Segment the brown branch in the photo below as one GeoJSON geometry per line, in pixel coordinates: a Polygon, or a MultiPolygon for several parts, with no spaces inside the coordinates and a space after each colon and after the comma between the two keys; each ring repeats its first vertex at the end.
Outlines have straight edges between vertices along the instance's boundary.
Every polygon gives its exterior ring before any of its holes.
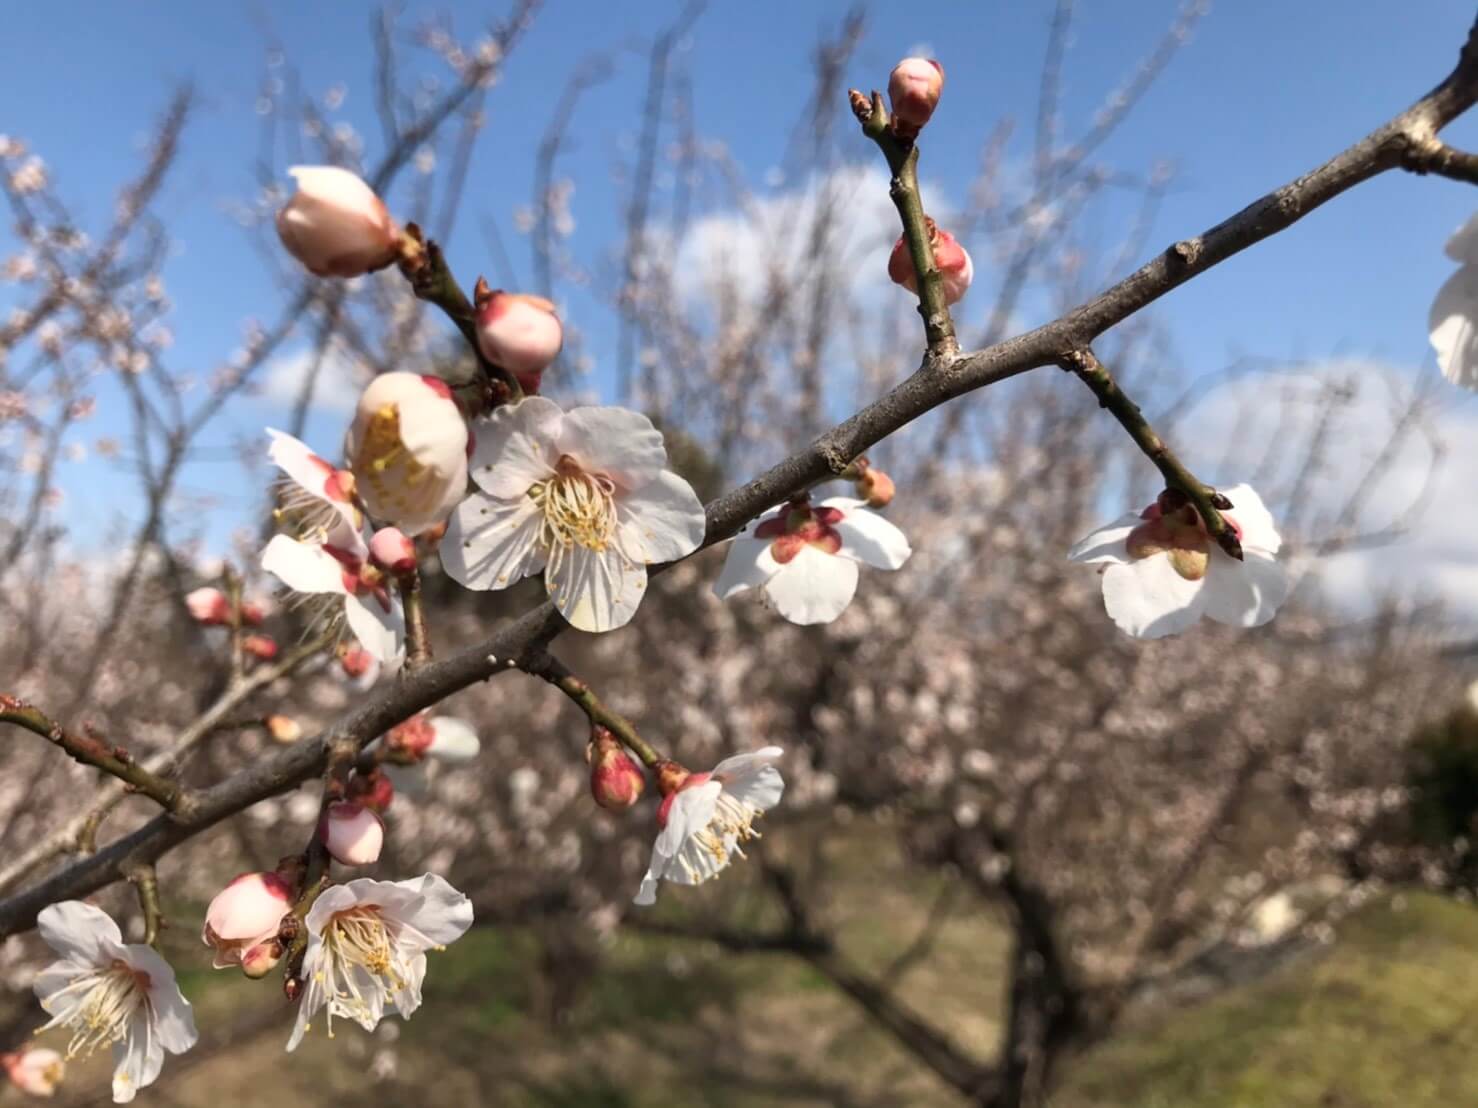
{"type": "Polygon", "coordinates": [[[1433,174],[1472,184],[1478,184],[1478,155],[1456,149],[1433,137],[1427,143],[1415,145],[1402,163],[1402,168],[1420,175],[1433,174]]]}
{"type": "Polygon", "coordinates": [[[554,656],[543,649],[521,663],[524,671],[542,678],[559,689],[583,711],[593,725],[603,726],[612,732],[650,768],[657,766],[664,759],[655,749],[645,742],[630,721],[607,707],[587,684],[554,656]]]}

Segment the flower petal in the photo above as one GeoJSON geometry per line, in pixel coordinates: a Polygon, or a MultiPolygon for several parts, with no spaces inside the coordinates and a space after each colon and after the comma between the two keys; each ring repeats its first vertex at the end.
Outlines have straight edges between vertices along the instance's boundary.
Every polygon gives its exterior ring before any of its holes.
{"type": "Polygon", "coordinates": [[[1241,541],[1245,550],[1259,550],[1268,554],[1276,554],[1281,546],[1281,538],[1272,516],[1255,490],[1245,484],[1240,484],[1220,490],[1232,504],[1229,513],[1241,530],[1241,541]]]}
{"type": "Polygon", "coordinates": [[[1247,628],[1260,626],[1270,621],[1291,592],[1292,580],[1285,566],[1270,556],[1254,550],[1246,550],[1243,562],[1238,563],[1218,549],[1213,549],[1205,581],[1205,615],[1227,625],[1247,628]]]}
{"type": "MultiPolygon", "coordinates": [[[[778,567],[763,587],[766,598],[785,619],[800,626],[832,622],[846,609],[855,594],[858,578],[858,563],[848,558],[827,554],[810,545],[803,545],[792,560],[778,567]]],[[[761,557],[761,562],[774,562],[768,548],[761,557]]]]}
{"type": "Polygon", "coordinates": [[[480,754],[480,741],[477,731],[466,721],[454,717],[442,716],[433,718],[430,722],[434,737],[426,749],[425,754],[438,760],[454,764],[464,763],[474,759],[480,754]]]}
{"type": "Polygon", "coordinates": [[[115,1103],[127,1103],[133,1101],[139,1089],[154,1083],[162,1069],[164,1050],[146,1010],[130,1020],[124,1039],[114,1045],[113,1054],[115,1069],[112,1082],[113,1099],[115,1103]]]}
{"type": "Polygon", "coordinates": [[[671,471],[662,470],[656,479],[619,497],[617,503],[621,521],[623,547],[630,556],[649,564],[673,561],[691,554],[702,543],[706,528],[706,517],[702,503],[688,482],[671,471]]]}
{"type": "Polygon", "coordinates": [[[573,628],[598,633],[620,628],[631,620],[647,588],[647,571],[644,565],[629,563],[614,546],[598,552],[576,544],[566,551],[558,566],[546,570],[546,589],[556,607],[573,628]]]}
{"type": "Polygon", "coordinates": [[[1068,559],[1075,562],[1091,564],[1106,562],[1126,564],[1130,561],[1127,546],[1128,535],[1142,520],[1139,512],[1129,512],[1110,523],[1100,527],[1083,538],[1069,550],[1068,559]]]}
{"type": "Polygon", "coordinates": [[[356,596],[346,594],[344,602],[347,622],[362,647],[383,664],[397,665],[403,660],[405,628],[402,608],[398,600],[391,599],[389,612],[385,610],[375,598],[367,602],[356,596]]]}
{"type": "Polygon", "coordinates": [[[1441,287],[1429,312],[1429,336],[1443,374],[1450,381],[1462,387],[1478,390],[1478,265],[1465,265],[1456,271],[1441,287]]]}
{"type": "Polygon", "coordinates": [[[96,964],[103,959],[103,954],[122,944],[122,934],[114,920],[99,908],[76,900],[69,900],[46,906],[37,916],[38,929],[43,940],[62,957],[87,964],[96,964]]]}
{"type": "Polygon", "coordinates": [[[837,497],[822,501],[820,506],[838,508],[844,513],[842,519],[833,526],[843,541],[839,554],[879,569],[898,570],[911,555],[911,547],[905,534],[887,519],[865,507],[865,502],[851,498],[837,497]]]}
{"type": "Polygon", "coordinates": [[[765,555],[771,544],[770,540],[757,539],[749,534],[740,534],[734,538],[728,549],[720,575],[713,588],[720,599],[726,600],[740,592],[762,586],[780,569],[779,564],[765,555]]]}
{"type": "Polygon", "coordinates": [[[667,457],[661,434],[644,414],[620,407],[579,407],[565,413],[559,436],[559,452],[572,455],[586,472],[605,474],[625,490],[634,491],[656,480],[666,465],[667,457]]]}
{"type": "Polygon", "coordinates": [[[722,782],[710,780],[677,793],[668,809],[667,822],[655,840],[650,864],[633,902],[641,907],[655,904],[658,882],[664,878],[678,880],[672,864],[685,845],[690,834],[699,831],[713,818],[718,798],[723,790],[722,782]]]}
{"type": "Polygon", "coordinates": [[[1157,554],[1125,564],[1110,564],[1103,572],[1103,595],[1107,612],[1121,630],[1137,638],[1156,638],[1184,631],[1200,618],[1204,606],[1203,589],[1204,579],[1190,582],[1175,571],[1168,556],[1157,554]]]}
{"type": "Polygon", "coordinates": [[[495,497],[510,499],[523,497],[533,484],[550,476],[560,453],[557,445],[564,416],[558,405],[546,397],[530,396],[515,405],[500,407],[486,420],[480,422],[474,427],[476,443],[470,464],[472,480],[485,492],[495,497]]]}
{"type": "Polygon", "coordinates": [[[1455,261],[1468,265],[1478,265],[1478,214],[1476,214],[1447,240],[1444,250],[1447,256],[1455,261]]]}
{"type": "Polygon", "coordinates": [[[301,542],[286,535],[275,535],[261,554],[261,567],[275,576],[294,592],[315,594],[328,593],[347,594],[343,579],[343,566],[320,545],[301,542]]]}
{"type": "Polygon", "coordinates": [[[543,570],[546,550],[537,542],[544,517],[533,501],[522,495],[515,499],[496,499],[480,493],[472,493],[452,513],[447,532],[439,547],[439,557],[447,574],[466,588],[478,590],[497,590],[543,570]]]}
{"type": "Polygon", "coordinates": [[[433,873],[427,873],[420,878],[394,883],[415,891],[421,902],[405,921],[436,945],[443,946],[451,943],[467,932],[473,921],[473,907],[471,901],[442,877],[433,873]]]}
{"type": "Polygon", "coordinates": [[[325,1000],[324,991],[319,981],[318,965],[325,953],[320,935],[315,932],[310,935],[303,962],[302,975],[304,990],[298,1006],[295,1022],[285,1049],[290,1053],[296,1049],[325,1000]]]}

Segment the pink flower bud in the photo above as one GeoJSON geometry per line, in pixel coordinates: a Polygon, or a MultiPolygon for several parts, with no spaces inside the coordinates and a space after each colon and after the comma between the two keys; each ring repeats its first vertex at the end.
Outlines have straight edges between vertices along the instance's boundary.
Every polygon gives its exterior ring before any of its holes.
{"type": "Polygon", "coordinates": [[[21,1091],[34,1096],[51,1097],[64,1078],[65,1066],[63,1057],[57,1051],[45,1048],[35,1048],[0,1055],[0,1062],[12,1084],[21,1091]]]}
{"type": "Polygon", "coordinates": [[[213,898],[207,909],[201,940],[214,950],[213,964],[217,969],[240,964],[246,951],[276,937],[282,920],[292,905],[292,890],[283,878],[273,872],[254,872],[238,876],[213,898]]]}
{"type": "MultiPolygon", "coordinates": [[[[954,304],[961,299],[973,280],[973,264],[968,253],[949,232],[938,229],[931,220],[929,224],[935,263],[940,272],[946,304],[954,304]]],[[[917,294],[917,277],[905,237],[900,236],[889,255],[888,272],[891,280],[917,294]]]]}
{"type": "Polygon", "coordinates": [[[391,729],[385,737],[385,742],[388,747],[409,757],[413,760],[419,760],[435,741],[436,733],[429,716],[421,712],[391,729]]]}
{"type": "Polygon", "coordinates": [[[284,945],[275,938],[250,946],[241,956],[240,966],[245,976],[254,980],[262,978],[278,965],[285,952],[284,945]]]}
{"type": "Polygon", "coordinates": [[[890,73],[888,93],[897,131],[913,136],[928,122],[940,98],[944,81],[944,72],[939,61],[911,56],[899,62],[890,73]]]}
{"type": "Polygon", "coordinates": [[[611,810],[624,810],[635,804],[644,790],[645,780],[641,770],[612,733],[604,727],[596,726],[586,753],[591,766],[591,792],[597,804],[611,810]]]}
{"type": "Polygon", "coordinates": [[[868,467],[856,481],[857,494],[872,508],[884,508],[894,499],[895,487],[893,480],[884,472],[873,467],[868,467]]]}
{"type": "Polygon", "coordinates": [[[228,625],[231,621],[231,610],[229,600],[221,590],[210,587],[204,587],[193,590],[185,596],[185,603],[192,618],[205,626],[219,626],[228,625]]]}
{"type": "Polygon", "coordinates": [[[289,716],[278,714],[267,716],[264,722],[265,727],[273,740],[282,743],[293,743],[302,737],[302,727],[296,720],[289,716]]]}
{"type": "MultiPolygon", "coordinates": [[[[519,376],[521,385],[527,377],[538,374],[554,361],[562,346],[562,327],[551,302],[540,297],[497,290],[492,292],[477,311],[477,330],[480,347],[485,359],[519,376]]],[[[535,378],[533,391],[537,391],[538,382],[535,378]]]]}
{"type": "Polygon", "coordinates": [[[466,493],[468,428],[447,384],[438,378],[403,372],[391,372],[376,377],[362,393],[349,434],[347,448],[358,493],[372,517],[414,535],[440,524],[466,493]]]}
{"type": "Polygon", "coordinates": [[[241,619],[244,626],[259,626],[264,622],[266,615],[266,608],[262,603],[255,601],[243,601],[241,605],[241,619]]]}
{"type": "Polygon", "coordinates": [[[331,804],[320,826],[319,833],[330,855],[341,864],[352,866],[368,865],[378,860],[384,842],[384,825],[378,814],[358,802],[341,801],[331,804]]]}
{"type": "Polygon", "coordinates": [[[348,791],[349,798],[380,814],[387,812],[394,798],[394,786],[389,777],[378,769],[363,774],[357,773],[349,780],[348,791]]]}
{"type": "Polygon", "coordinates": [[[253,634],[245,637],[242,641],[242,648],[244,652],[260,660],[269,661],[276,657],[279,649],[274,639],[269,636],[260,634],[253,634]]]}
{"type": "Polygon", "coordinates": [[[403,575],[413,572],[418,565],[414,542],[396,527],[386,527],[375,532],[371,539],[369,547],[371,560],[380,568],[393,575],[403,575]]]}
{"type": "Polygon", "coordinates": [[[276,218],[278,234],[287,250],[313,274],[323,277],[354,277],[391,264],[398,252],[400,233],[381,199],[365,182],[348,170],[327,166],[300,166],[289,169],[299,188],[276,218]]]}
{"type": "Polygon", "coordinates": [[[375,665],[375,659],[368,651],[357,647],[352,647],[344,650],[339,658],[340,665],[345,675],[353,679],[357,679],[366,676],[375,665]]]}

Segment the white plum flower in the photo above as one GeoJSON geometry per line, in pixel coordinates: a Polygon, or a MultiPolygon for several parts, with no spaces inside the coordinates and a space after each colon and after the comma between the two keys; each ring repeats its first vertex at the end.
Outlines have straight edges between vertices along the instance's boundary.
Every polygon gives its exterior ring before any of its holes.
{"type": "Polygon", "coordinates": [[[191,1007],[176,984],[173,969],[150,945],[125,944],[117,924],[102,910],[79,901],[64,901],[44,908],[36,918],[42,939],[62,957],[41,971],[33,986],[43,1008],[52,1018],[40,1031],[60,1026],[73,1032],[65,1057],[84,1056],[105,1045],[112,1045],[115,1065],[112,1090],[115,1103],[131,1102],[139,1089],[155,1082],[161,1070],[165,1051],[180,1055],[194,1046],[197,1036],[191,1007]]]}
{"type": "Polygon", "coordinates": [[[783,755],[781,747],[772,746],[722,760],[711,772],[691,774],[670,762],[659,767],[658,776],[664,798],[658,812],[659,834],[655,842],[651,862],[633,902],[640,906],[654,905],[660,880],[694,886],[717,876],[735,856],[744,857],[741,844],[759,836],[752,822],[780,801],[785,782],[773,763],[783,755]]]}
{"type": "Polygon", "coordinates": [[[15,1052],[0,1054],[0,1065],[13,1085],[22,1092],[39,1097],[52,1097],[65,1076],[65,1061],[59,1052],[46,1048],[31,1048],[15,1052]]]}
{"type": "Polygon", "coordinates": [[[261,555],[261,566],[296,593],[330,598],[319,618],[333,625],[343,619],[366,652],[385,665],[398,666],[404,654],[404,619],[401,605],[384,572],[371,563],[360,514],[353,502],[354,477],[348,471],[337,470],[296,439],[275,431],[268,431],[273,439],[270,455],[287,476],[280,485],[278,517],[301,536],[274,535],[261,555]]]}
{"type": "Polygon", "coordinates": [[[319,1010],[326,1007],[329,1037],[335,1017],[352,1020],[368,1031],[374,1029],[390,1005],[406,1020],[419,1008],[428,951],[442,948],[466,933],[473,920],[472,902],[438,875],[428,873],[419,878],[395,882],[359,879],[327,888],[315,901],[304,922],[308,935],[302,970],[302,998],[287,1050],[295,1050],[319,1010]]]}
{"type": "Polygon", "coordinates": [[[701,545],[705,529],[704,509],[689,484],[669,470],[661,433],[642,414],[618,407],[581,407],[564,412],[550,399],[534,396],[498,409],[478,431],[471,476],[479,488],[455,510],[439,552],[444,567],[453,578],[470,589],[495,590],[543,571],[547,591],[563,617],[577,629],[599,633],[621,627],[631,619],[647,588],[647,565],[683,558],[701,545]]]}
{"type": "Polygon", "coordinates": [[[1447,379],[1465,388],[1478,390],[1478,215],[1475,215],[1448,240],[1444,252],[1461,266],[1440,288],[1429,314],[1430,341],[1436,352],[1440,368],[1447,379]]]}
{"type": "Polygon", "coordinates": [[[902,531],[854,498],[836,497],[815,504],[793,501],[774,509],[733,540],[714,590],[724,600],[749,589],[760,588],[766,601],[790,622],[803,625],[831,622],[840,616],[852,601],[858,583],[859,563],[886,570],[897,570],[909,559],[911,548],[902,531]]]}
{"type": "Polygon", "coordinates": [[[1275,558],[1282,540],[1260,498],[1249,486],[1239,485],[1223,491],[1232,506],[1221,514],[1240,540],[1244,558],[1239,561],[1228,555],[1210,538],[1195,507],[1180,498],[1163,496],[1141,512],[1131,512],[1088,535],[1069,551],[1070,561],[1106,566],[1102,572],[1105,609],[1118,627],[1135,638],[1155,638],[1184,631],[1204,616],[1228,625],[1247,628],[1267,624],[1290,593],[1292,579],[1275,558]]]}
{"type": "Polygon", "coordinates": [[[370,514],[383,523],[390,524],[414,536],[441,523],[466,493],[467,474],[468,428],[447,384],[438,378],[403,371],[378,375],[363,391],[348,435],[347,452],[358,492],[370,514]]]}
{"type": "Polygon", "coordinates": [[[480,752],[480,740],[475,728],[465,720],[450,716],[432,716],[422,712],[396,726],[381,739],[376,739],[367,749],[373,751],[383,746],[410,760],[410,764],[389,760],[381,762],[379,769],[388,778],[396,793],[412,797],[424,795],[428,786],[428,762],[459,766],[476,759],[480,752]]]}

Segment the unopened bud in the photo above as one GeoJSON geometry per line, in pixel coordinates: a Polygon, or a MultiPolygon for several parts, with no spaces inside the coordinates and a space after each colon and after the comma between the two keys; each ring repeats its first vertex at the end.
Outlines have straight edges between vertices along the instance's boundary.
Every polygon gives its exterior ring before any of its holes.
{"type": "Polygon", "coordinates": [[[319,827],[319,835],[330,855],[341,864],[351,866],[369,865],[378,860],[384,843],[384,825],[378,814],[362,804],[348,801],[331,803],[319,827]]]}
{"type": "Polygon", "coordinates": [[[287,250],[312,273],[321,277],[355,277],[392,263],[399,249],[400,233],[381,199],[364,181],[348,170],[329,166],[302,166],[289,169],[289,174],[296,179],[298,190],[276,217],[277,232],[287,250]]]}
{"type": "Polygon", "coordinates": [[[537,392],[537,375],[553,362],[562,347],[562,327],[551,302],[541,297],[498,290],[490,293],[477,312],[477,332],[480,349],[487,360],[518,376],[523,386],[527,377],[532,377],[533,390],[525,387],[526,392],[537,392]]]}
{"type": "Polygon", "coordinates": [[[894,121],[894,131],[902,137],[913,138],[929,120],[939,101],[944,81],[944,72],[938,60],[910,57],[899,62],[890,73],[888,93],[894,121]]]}
{"type": "Polygon", "coordinates": [[[874,467],[868,466],[856,481],[856,488],[859,496],[872,508],[883,508],[890,504],[895,494],[895,486],[893,480],[884,472],[874,467]]]}
{"type": "Polygon", "coordinates": [[[370,653],[362,648],[352,647],[346,649],[340,654],[339,661],[341,667],[346,676],[355,679],[361,678],[368,674],[377,662],[370,653]]]}
{"type": "Polygon", "coordinates": [[[430,718],[426,713],[421,713],[406,720],[389,731],[385,737],[385,745],[392,750],[406,756],[413,761],[420,760],[435,740],[436,734],[430,718]]]}
{"type": "Polygon", "coordinates": [[[214,949],[213,966],[222,968],[243,963],[246,954],[254,948],[276,938],[283,918],[289,911],[292,901],[292,888],[278,873],[258,872],[239,875],[214,897],[207,908],[201,941],[214,949]]]}
{"type": "MultiPolygon", "coordinates": [[[[961,299],[973,281],[973,263],[968,253],[949,232],[940,229],[930,220],[928,224],[930,233],[930,243],[936,267],[940,274],[946,304],[954,304],[961,299]]],[[[893,281],[917,294],[919,282],[905,236],[899,236],[889,257],[888,274],[893,281]]]]}
{"type": "Polygon", "coordinates": [[[243,601],[241,605],[241,619],[244,626],[260,626],[264,621],[266,614],[266,608],[262,603],[254,601],[243,601]]]}
{"type": "Polygon", "coordinates": [[[0,1054],[0,1065],[13,1085],[22,1092],[35,1096],[51,1097],[64,1078],[65,1061],[62,1055],[54,1050],[46,1048],[35,1048],[0,1054]]]}
{"type": "Polygon", "coordinates": [[[274,639],[269,636],[260,634],[252,634],[243,638],[241,646],[244,652],[260,660],[269,661],[277,656],[279,648],[274,639]]]}
{"type": "Polygon", "coordinates": [[[367,773],[356,773],[350,780],[348,786],[348,795],[350,800],[357,802],[381,814],[387,811],[393,800],[395,789],[389,777],[377,768],[367,773]]]}
{"type": "Polygon", "coordinates": [[[274,938],[248,948],[241,957],[241,970],[247,978],[255,980],[262,978],[278,965],[285,952],[283,944],[274,938]]]}
{"type": "Polygon", "coordinates": [[[221,590],[211,587],[203,587],[194,590],[185,596],[185,603],[192,618],[205,626],[223,626],[231,623],[231,607],[228,599],[221,590]]]}
{"type": "Polygon", "coordinates": [[[640,769],[611,731],[601,726],[595,726],[586,754],[591,766],[591,791],[596,803],[609,810],[624,810],[635,804],[644,791],[645,779],[640,769]]]}
{"type": "Polygon", "coordinates": [[[675,761],[665,760],[656,765],[655,770],[659,792],[665,797],[671,796],[681,789],[693,775],[688,769],[675,761]]]}
{"type": "Polygon", "coordinates": [[[392,575],[401,576],[413,572],[418,565],[414,542],[396,527],[385,527],[375,532],[370,541],[369,548],[370,557],[374,564],[392,575]]]}
{"type": "Polygon", "coordinates": [[[273,740],[282,743],[292,743],[301,738],[303,732],[300,724],[290,716],[276,714],[266,717],[264,723],[266,729],[273,740]]]}

